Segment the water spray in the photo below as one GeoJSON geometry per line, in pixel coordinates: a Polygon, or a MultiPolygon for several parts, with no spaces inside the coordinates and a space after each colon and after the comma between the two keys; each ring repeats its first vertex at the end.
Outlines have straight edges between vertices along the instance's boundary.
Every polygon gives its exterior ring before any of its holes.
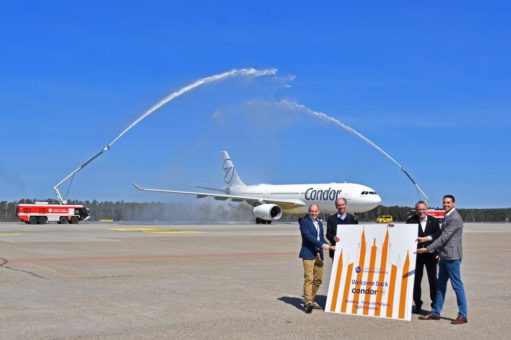
{"type": "Polygon", "coordinates": [[[314,111],[303,105],[284,100],[280,103],[286,107],[293,110],[299,110],[327,122],[333,123],[349,132],[358,137],[381,153],[399,167],[406,177],[411,181],[413,185],[416,189],[420,198],[421,194],[423,198],[426,202],[430,199],[421,188],[401,164],[397,161],[379,146],[356,130],[345,124],[339,120],[324,113],[320,112],[314,111]]]}
{"type": "Polygon", "coordinates": [[[66,203],[59,190],[59,188],[62,184],[104,153],[111,149],[112,145],[116,143],[121,138],[130,130],[151,114],[169,102],[182,95],[204,85],[237,76],[250,76],[254,77],[270,75],[274,75],[277,73],[277,69],[267,69],[259,70],[252,68],[245,68],[241,69],[236,69],[223,73],[199,79],[192,83],[172,93],[151,107],[138,118],[134,121],[106,146],[92,157],[73,171],[54,186],[54,190],[60,203],[65,205],[66,203]]]}

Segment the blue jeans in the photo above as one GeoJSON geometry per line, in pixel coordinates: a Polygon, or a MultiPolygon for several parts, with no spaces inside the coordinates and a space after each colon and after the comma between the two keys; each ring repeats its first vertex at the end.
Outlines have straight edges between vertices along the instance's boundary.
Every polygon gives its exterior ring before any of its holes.
{"type": "Polygon", "coordinates": [[[463,284],[461,280],[461,272],[460,270],[461,260],[441,260],[439,264],[439,274],[437,284],[437,289],[434,306],[433,305],[432,314],[440,315],[444,303],[446,292],[447,282],[450,278],[452,287],[456,294],[458,308],[459,310],[458,315],[467,318],[467,306],[466,297],[463,284]]]}

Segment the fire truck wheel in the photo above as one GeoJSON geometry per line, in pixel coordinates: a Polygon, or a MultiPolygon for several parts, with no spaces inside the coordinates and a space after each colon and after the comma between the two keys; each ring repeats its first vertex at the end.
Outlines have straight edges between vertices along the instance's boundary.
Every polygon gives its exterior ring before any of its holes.
{"type": "Polygon", "coordinates": [[[71,219],[71,224],[78,224],[79,222],[79,220],[77,216],[73,216],[71,219]]]}
{"type": "Polygon", "coordinates": [[[41,216],[39,217],[38,218],[38,224],[46,224],[47,222],[47,217],[45,216],[41,216]]]}
{"type": "Polygon", "coordinates": [[[59,219],[59,222],[57,223],[62,224],[67,224],[68,222],[67,217],[63,216],[62,215],[59,219]]]}
{"type": "Polygon", "coordinates": [[[38,221],[37,217],[33,216],[32,215],[29,219],[29,224],[36,224],[38,221]]]}

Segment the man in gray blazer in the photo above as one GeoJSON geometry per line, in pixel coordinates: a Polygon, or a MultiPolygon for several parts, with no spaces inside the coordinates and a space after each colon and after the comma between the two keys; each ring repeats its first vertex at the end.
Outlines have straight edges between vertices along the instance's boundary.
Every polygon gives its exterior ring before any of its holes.
{"type": "MultiPolygon", "coordinates": [[[[451,195],[445,195],[443,198],[443,207],[446,212],[445,217],[440,236],[425,248],[419,248],[416,253],[420,254],[430,252],[438,251],[440,257],[438,282],[434,305],[430,314],[420,317],[423,320],[439,320],[446,293],[447,281],[451,279],[451,284],[456,294],[459,312],[457,318],[450,323],[455,324],[462,324],[467,322],[467,306],[466,297],[463,284],[461,278],[461,273],[460,269],[462,257],[462,242],[463,222],[462,218],[455,208],[455,198],[451,195]]],[[[417,242],[424,242],[428,240],[428,236],[417,238],[417,242]]]]}

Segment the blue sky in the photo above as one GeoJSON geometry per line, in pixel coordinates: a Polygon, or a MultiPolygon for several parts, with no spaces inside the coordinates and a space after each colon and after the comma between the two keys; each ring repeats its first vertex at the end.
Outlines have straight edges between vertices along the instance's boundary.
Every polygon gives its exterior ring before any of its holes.
{"type": "Polygon", "coordinates": [[[335,117],[376,142],[402,164],[429,195],[432,205],[439,205],[443,193],[454,193],[460,207],[510,207],[510,171],[511,91],[510,3],[502,1],[363,2],[241,1],[86,1],[3,1],[0,7],[0,200],[53,197],[53,185],[112,140],[139,115],[163,97],[201,77],[245,67],[279,69],[277,77],[235,78],[205,86],[174,100],[134,128],[109,151],[77,175],[69,193],[69,199],[169,201],[183,198],[136,192],[128,183],[134,180],[146,186],[188,189],[188,185],[223,186],[218,152],[228,149],[245,183],[358,182],[374,187],[382,196],[386,205],[412,205],[417,199],[416,192],[396,166],[365,143],[345,131],[300,113],[282,109],[281,100],[295,102],[335,117]]]}

